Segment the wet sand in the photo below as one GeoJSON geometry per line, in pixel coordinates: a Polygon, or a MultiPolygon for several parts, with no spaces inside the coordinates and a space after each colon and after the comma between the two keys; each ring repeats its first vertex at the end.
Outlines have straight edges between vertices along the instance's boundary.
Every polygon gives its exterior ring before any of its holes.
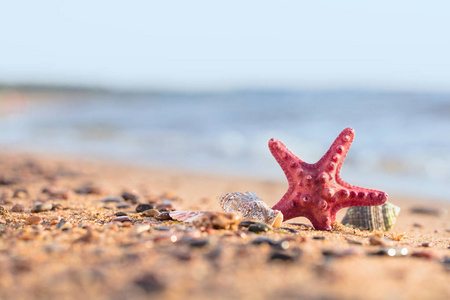
{"type": "MultiPolygon", "coordinates": [[[[448,299],[450,295],[450,230],[449,203],[390,195],[389,201],[402,209],[392,232],[385,233],[379,232],[357,231],[337,225],[332,232],[316,231],[307,226],[289,223],[309,223],[305,218],[293,219],[282,225],[286,229],[279,229],[257,234],[242,226],[239,231],[199,229],[182,222],[158,220],[135,211],[138,203],[151,204],[161,209],[172,208],[199,210],[221,210],[214,196],[229,192],[254,191],[272,206],[286,191],[287,183],[189,173],[185,171],[148,168],[70,158],[5,153],[0,156],[0,212],[0,299],[146,299],[150,297],[173,299],[248,299],[252,298],[275,299],[303,298],[308,299],[448,299]],[[370,236],[393,238],[391,248],[406,248],[408,253],[403,256],[373,255],[384,247],[370,244],[370,236]],[[416,205],[437,210],[438,216],[412,213],[410,209],[416,205]],[[121,197],[124,191],[129,192],[127,201],[121,197]],[[428,242],[432,243],[430,248],[422,246],[428,242]]],[[[341,211],[336,219],[340,221],[346,211],[341,211]]]]}

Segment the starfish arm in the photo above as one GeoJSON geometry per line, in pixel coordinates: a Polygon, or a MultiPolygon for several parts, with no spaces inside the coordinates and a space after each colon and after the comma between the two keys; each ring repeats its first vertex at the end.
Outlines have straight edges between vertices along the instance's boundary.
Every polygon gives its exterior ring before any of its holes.
{"type": "Polygon", "coordinates": [[[323,168],[329,171],[333,171],[336,175],[337,180],[340,180],[340,171],[344,162],[344,160],[349,150],[354,138],[354,130],[351,128],[345,128],[339,135],[335,140],[326,153],[315,165],[318,166],[323,166],[323,168]]]}
{"type": "Polygon", "coordinates": [[[305,164],[305,163],[290,151],[283,143],[276,139],[273,138],[269,140],[268,146],[271,152],[274,157],[282,169],[289,183],[289,190],[288,192],[292,190],[293,186],[293,179],[301,170],[300,165],[305,164]]]}
{"type": "Polygon", "coordinates": [[[338,199],[332,210],[334,214],[339,210],[346,207],[363,206],[375,206],[385,204],[388,198],[388,194],[381,191],[363,188],[351,185],[345,182],[340,183],[344,188],[338,191],[337,194],[338,199]]]}

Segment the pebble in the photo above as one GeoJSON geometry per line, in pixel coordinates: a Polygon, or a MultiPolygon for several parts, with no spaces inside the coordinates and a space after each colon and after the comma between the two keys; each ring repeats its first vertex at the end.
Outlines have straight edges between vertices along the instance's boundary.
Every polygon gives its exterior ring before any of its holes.
{"type": "Polygon", "coordinates": [[[358,245],[363,245],[363,243],[359,241],[348,238],[346,238],[346,240],[349,244],[358,245]]]}
{"type": "Polygon", "coordinates": [[[42,223],[42,219],[41,217],[32,215],[33,216],[30,216],[25,219],[25,223],[28,225],[35,225],[40,223],[41,221],[42,223]]]}
{"type": "Polygon", "coordinates": [[[280,227],[279,229],[287,231],[290,233],[294,234],[298,234],[299,232],[296,230],[291,228],[285,227],[280,227]]]}
{"type": "Polygon", "coordinates": [[[109,196],[110,197],[106,197],[101,200],[101,202],[106,203],[119,203],[123,200],[119,197],[109,196]]]}
{"type": "Polygon", "coordinates": [[[104,188],[100,186],[96,185],[89,184],[84,186],[83,186],[75,191],[76,193],[81,194],[87,194],[102,195],[106,192],[104,188]]]}
{"type": "Polygon", "coordinates": [[[429,251],[416,251],[418,252],[414,252],[410,255],[413,257],[423,258],[430,259],[436,259],[440,258],[434,253],[429,251]]]}
{"type": "Polygon", "coordinates": [[[287,253],[281,252],[272,252],[269,256],[269,260],[273,261],[277,260],[284,261],[293,261],[296,259],[295,256],[291,255],[287,253]]]}
{"type": "Polygon", "coordinates": [[[143,203],[139,203],[141,204],[138,204],[136,208],[136,212],[141,213],[139,212],[144,212],[144,211],[153,209],[155,208],[153,204],[143,203]]]}
{"type": "Polygon", "coordinates": [[[127,213],[120,211],[118,212],[117,212],[113,215],[118,216],[127,216],[127,213]]]}
{"type": "Polygon", "coordinates": [[[131,222],[134,220],[131,217],[127,216],[122,216],[114,218],[110,221],[113,222],[131,222]]]}
{"type": "Polygon", "coordinates": [[[177,209],[175,203],[172,201],[163,201],[162,203],[158,204],[157,204],[155,208],[160,211],[173,211],[177,209]]]}
{"type": "Polygon", "coordinates": [[[196,238],[189,240],[189,246],[197,248],[201,248],[206,246],[210,244],[210,240],[208,239],[194,239],[196,238]]]}
{"type": "Polygon", "coordinates": [[[125,201],[129,201],[133,203],[137,203],[139,197],[136,191],[123,191],[121,195],[121,196],[125,201]]]}
{"type": "Polygon", "coordinates": [[[163,231],[169,231],[173,228],[169,226],[158,226],[153,228],[156,230],[163,231]]]}
{"type": "Polygon", "coordinates": [[[44,202],[46,203],[37,203],[31,208],[31,212],[34,213],[42,212],[51,210],[53,206],[52,203],[48,202],[44,202]]]}
{"type": "Polygon", "coordinates": [[[118,209],[125,209],[133,207],[131,205],[127,203],[122,203],[124,204],[119,204],[115,207],[118,209]]]}
{"type": "Polygon", "coordinates": [[[248,227],[253,224],[254,224],[258,223],[254,221],[243,221],[241,222],[240,222],[238,226],[241,227],[248,227]]]}
{"type": "Polygon", "coordinates": [[[25,208],[23,205],[19,204],[15,204],[11,209],[12,212],[24,212],[25,208]]]}
{"type": "Polygon", "coordinates": [[[425,247],[432,247],[435,245],[431,242],[425,242],[420,246],[425,247]]]}
{"type": "Polygon", "coordinates": [[[265,232],[273,230],[272,226],[262,223],[257,223],[250,225],[248,228],[249,231],[258,233],[259,232],[265,232]]]}
{"type": "Polygon", "coordinates": [[[414,222],[413,227],[419,228],[423,228],[423,225],[419,223],[415,223],[414,222]]]}
{"type": "Polygon", "coordinates": [[[47,188],[43,188],[42,192],[47,194],[51,197],[59,199],[67,199],[69,198],[71,194],[71,190],[65,189],[58,189],[51,187],[47,188]]]}
{"type": "Polygon", "coordinates": [[[316,240],[324,240],[327,238],[324,236],[313,236],[312,238],[316,240]]]}
{"type": "Polygon", "coordinates": [[[409,252],[407,248],[386,248],[373,252],[368,253],[368,255],[378,255],[383,256],[398,257],[402,257],[407,256],[408,252],[409,252]]]}
{"type": "Polygon", "coordinates": [[[150,210],[146,210],[141,213],[142,216],[147,217],[155,217],[159,215],[161,213],[158,210],[154,209],[148,209],[150,210]]]}
{"type": "Polygon", "coordinates": [[[27,189],[23,188],[17,188],[19,189],[15,189],[13,194],[13,198],[24,198],[29,196],[29,193],[27,189]]]}
{"type": "Polygon", "coordinates": [[[160,214],[155,217],[158,220],[172,220],[172,218],[170,216],[169,212],[161,212],[160,214]]]}
{"type": "Polygon", "coordinates": [[[159,292],[165,288],[165,286],[158,278],[155,273],[145,273],[134,280],[134,284],[138,286],[142,289],[147,293],[159,292]]]}
{"type": "Polygon", "coordinates": [[[381,238],[377,236],[371,236],[369,239],[369,241],[370,245],[379,246],[385,246],[383,247],[391,246],[393,243],[393,241],[389,239],[385,238],[381,238]]]}

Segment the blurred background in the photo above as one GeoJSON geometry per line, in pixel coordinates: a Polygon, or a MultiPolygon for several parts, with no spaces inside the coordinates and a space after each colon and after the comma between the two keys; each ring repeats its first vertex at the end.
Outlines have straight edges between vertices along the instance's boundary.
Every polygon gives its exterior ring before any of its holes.
{"type": "Polygon", "coordinates": [[[352,126],[356,132],[356,137],[343,168],[343,178],[350,183],[397,194],[450,200],[450,119],[450,40],[448,36],[450,4],[446,1],[379,1],[371,3],[356,1],[229,1],[222,3],[207,1],[55,1],[14,1],[3,3],[0,24],[0,144],[3,149],[76,155],[142,165],[178,168],[210,173],[284,180],[283,174],[267,147],[269,138],[278,138],[303,160],[314,163],[323,155],[341,130],[352,126]]]}

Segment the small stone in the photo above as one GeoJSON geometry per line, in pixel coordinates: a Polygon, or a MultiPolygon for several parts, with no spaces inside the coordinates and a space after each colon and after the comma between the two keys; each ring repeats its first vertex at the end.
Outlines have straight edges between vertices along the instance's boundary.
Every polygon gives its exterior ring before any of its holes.
{"type": "Polygon", "coordinates": [[[165,288],[164,284],[162,283],[154,273],[146,273],[134,280],[135,284],[141,288],[147,293],[159,292],[165,288]]]}
{"type": "Polygon", "coordinates": [[[159,215],[161,213],[158,210],[154,209],[148,209],[150,210],[146,210],[141,213],[142,216],[147,217],[155,217],[159,215]]]}
{"type": "Polygon", "coordinates": [[[269,238],[263,237],[259,237],[251,241],[251,244],[256,245],[267,244],[271,246],[276,245],[277,243],[277,242],[269,238]]]}
{"type": "Polygon", "coordinates": [[[163,231],[169,231],[173,228],[169,226],[157,226],[153,228],[156,230],[163,231]]]}
{"type": "Polygon", "coordinates": [[[127,216],[121,216],[114,218],[110,221],[113,222],[131,222],[134,220],[131,217],[127,216]]]}
{"type": "Polygon", "coordinates": [[[81,194],[87,194],[102,195],[106,193],[106,191],[103,187],[96,185],[90,184],[86,184],[88,185],[83,186],[75,191],[76,193],[81,194]]]}
{"type": "Polygon", "coordinates": [[[29,193],[27,189],[23,188],[17,188],[19,189],[15,189],[13,194],[13,198],[23,198],[21,199],[28,197],[29,195],[29,193]]]}
{"type": "Polygon", "coordinates": [[[384,248],[377,251],[368,253],[368,255],[391,256],[389,257],[403,257],[407,256],[408,252],[409,252],[407,248],[384,248]]]}
{"type": "Polygon", "coordinates": [[[120,211],[118,212],[117,212],[113,215],[118,216],[127,216],[127,213],[120,211]]]}
{"type": "Polygon", "coordinates": [[[429,251],[416,251],[411,254],[412,257],[424,258],[429,259],[436,259],[440,258],[434,253],[429,251]]]}
{"type": "Polygon", "coordinates": [[[210,240],[208,239],[191,239],[193,240],[189,241],[189,246],[197,248],[201,248],[206,246],[210,244],[210,240]]]}
{"type": "Polygon", "coordinates": [[[122,203],[124,204],[120,204],[115,207],[118,209],[126,209],[131,208],[131,205],[127,203],[122,203]]]}
{"type": "Polygon", "coordinates": [[[280,227],[278,228],[285,231],[289,231],[288,232],[293,234],[297,234],[299,233],[298,231],[288,227],[280,227]]]}
{"type": "Polygon", "coordinates": [[[106,197],[101,200],[101,202],[106,203],[120,203],[122,200],[123,199],[119,197],[109,196],[110,197],[106,197]]]}
{"type": "Polygon", "coordinates": [[[139,197],[136,191],[123,191],[121,195],[121,196],[125,201],[129,201],[133,203],[137,203],[139,198],[139,197]]]}
{"type": "Polygon", "coordinates": [[[327,238],[324,236],[313,236],[312,238],[316,240],[324,240],[327,238]]]}
{"type": "Polygon", "coordinates": [[[145,212],[143,211],[154,209],[154,205],[152,204],[144,203],[140,203],[136,208],[136,212],[140,213],[141,212],[145,212]]]}
{"type": "Polygon", "coordinates": [[[359,241],[348,238],[346,238],[346,240],[349,244],[358,245],[362,245],[363,243],[359,241]]]}
{"type": "Polygon", "coordinates": [[[296,259],[295,256],[282,252],[272,252],[269,256],[269,260],[272,261],[278,260],[287,262],[288,261],[293,261],[296,259]]]}
{"type": "Polygon", "coordinates": [[[42,223],[42,219],[41,217],[32,215],[32,216],[27,217],[25,221],[26,224],[29,225],[35,225],[40,223],[41,221],[42,223]]]}
{"type": "Polygon", "coordinates": [[[341,250],[333,249],[321,251],[324,256],[331,257],[335,257],[339,258],[355,256],[360,255],[364,252],[359,248],[348,248],[350,249],[341,250]]]}
{"type": "Polygon", "coordinates": [[[49,188],[44,188],[41,193],[45,193],[49,195],[50,197],[58,199],[68,199],[72,193],[71,190],[65,189],[57,189],[53,187],[47,187],[49,188]]]}
{"type": "Polygon", "coordinates": [[[239,223],[239,227],[244,227],[246,228],[253,224],[254,224],[258,223],[254,221],[243,221],[239,223]]]}
{"type": "Polygon", "coordinates": [[[422,247],[432,247],[435,245],[431,242],[424,242],[423,244],[422,242],[422,247]]]}
{"type": "Polygon", "coordinates": [[[383,246],[385,247],[392,246],[393,242],[392,240],[385,238],[381,238],[377,236],[371,236],[369,239],[369,241],[370,245],[379,246],[383,246]]]}
{"type": "Polygon", "coordinates": [[[160,214],[155,217],[158,220],[173,220],[170,216],[169,212],[161,212],[160,214]]]}
{"type": "Polygon", "coordinates": [[[419,223],[415,223],[414,222],[413,227],[419,228],[423,228],[423,225],[419,223]]]}
{"type": "Polygon", "coordinates": [[[155,208],[160,211],[173,211],[177,209],[177,208],[174,202],[169,200],[167,201],[163,201],[162,203],[158,204],[157,204],[155,208]]]}
{"type": "Polygon", "coordinates": [[[11,208],[11,212],[17,212],[19,213],[24,212],[25,208],[23,205],[19,204],[16,204],[11,208]]]}
{"type": "Polygon", "coordinates": [[[42,212],[51,210],[53,206],[52,207],[52,203],[46,202],[44,203],[38,203],[34,205],[31,209],[31,212],[34,213],[42,212]]]}
{"type": "Polygon", "coordinates": [[[260,223],[257,223],[250,225],[248,228],[249,231],[258,233],[259,232],[265,232],[273,230],[272,226],[268,225],[269,224],[260,223]]]}

